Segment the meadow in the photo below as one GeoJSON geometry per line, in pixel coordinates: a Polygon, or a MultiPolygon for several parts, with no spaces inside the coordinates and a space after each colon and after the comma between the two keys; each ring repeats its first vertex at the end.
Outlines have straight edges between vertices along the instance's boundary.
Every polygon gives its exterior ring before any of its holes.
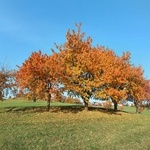
{"type": "MultiPolygon", "coordinates": [[[[10,101],[0,102],[0,150],[29,150],[33,149],[38,150],[127,150],[150,150],[150,110],[145,109],[141,114],[135,114],[135,107],[125,107],[124,111],[120,111],[116,113],[99,110],[87,111],[89,112],[81,111],[53,111],[47,112],[42,110],[40,111],[35,110],[32,108],[44,107],[46,104],[46,102],[40,101],[35,102],[20,100],[14,100],[10,101]],[[25,108],[27,107],[32,107],[31,110],[22,110],[19,108],[25,108]]],[[[58,103],[52,103],[51,106],[55,108],[57,106],[64,106],[71,107],[72,104],[58,103]]]]}

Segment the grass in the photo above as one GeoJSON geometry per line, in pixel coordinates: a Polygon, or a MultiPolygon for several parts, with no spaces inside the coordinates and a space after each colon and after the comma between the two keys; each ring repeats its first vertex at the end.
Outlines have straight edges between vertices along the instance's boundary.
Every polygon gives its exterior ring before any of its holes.
{"type": "MultiPolygon", "coordinates": [[[[0,101],[0,112],[15,111],[24,110],[28,109],[26,110],[38,108],[41,109],[45,108],[46,110],[46,101],[37,100],[36,102],[31,101],[27,100],[19,99],[9,99],[11,100],[0,101]]],[[[75,104],[66,103],[56,102],[52,102],[51,105],[52,107],[61,106],[74,106],[75,104]]]]}
{"type": "MultiPolygon", "coordinates": [[[[27,100],[17,99],[18,100],[14,99],[15,100],[9,99],[11,100],[0,101],[0,108],[9,107],[24,107],[39,106],[46,106],[46,101],[37,100],[36,102],[31,101],[27,100]]],[[[73,104],[66,103],[56,102],[53,103],[52,101],[51,106],[61,106],[59,105],[64,106],[68,106],[73,104]]]]}
{"type": "MultiPolygon", "coordinates": [[[[132,114],[135,114],[135,110],[136,112],[135,107],[125,106],[124,106],[124,111],[132,114]]],[[[149,111],[146,107],[141,113],[141,115],[145,115],[150,116],[150,108],[149,111]]]]}
{"type": "MultiPolygon", "coordinates": [[[[86,112],[82,111],[74,113],[70,112],[56,112],[58,113],[50,112],[28,112],[30,111],[8,112],[0,113],[0,149],[3,150],[127,150],[150,150],[150,110],[145,110],[141,114],[137,114],[133,113],[134,108],[130,107],[125,107],[125,111],[126,110],[131,113],[121,112],[117,112],[116,114],[97,111],[92,111],[86,112]]],[[[45,106],[45,102],[39,102],[39,105],[45,106]]],[[[21,106],[18,101],[18,106],[21,106]]],[[[26,106],[24,103],[21,105],[26,106]]],[[[4,102],[0,102],[0,106],[1,104],[4,102]]],[[[57,106],[61,104],[59,102],[57,106]]],[[[9,104],[5,105],[9,107],[9,104]]]]}

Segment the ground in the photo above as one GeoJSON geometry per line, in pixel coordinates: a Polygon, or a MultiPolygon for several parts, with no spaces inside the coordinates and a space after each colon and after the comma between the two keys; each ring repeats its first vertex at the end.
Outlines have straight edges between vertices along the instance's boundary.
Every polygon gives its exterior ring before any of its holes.
{"type": "MultiPolygon", "coordinates": [[[[135,114],[135,108],[130,107],[126,107],[124,112],[120,111],[116,113],[104,111],[93,110],[88,112],[82,111],[52,111],[54,112],[37,111],[39,112],[26,110],[27,111],[18,111],[0,112],[0,149],[5,150],[17,150],[15,149],[28,150],[32,149],[39,150],[43,149],[50,150],[101,150],[127,150],[125,149],[132,150],[150,150],[150,144],[150,110],[145,110],[140,114],[135,114]]],[[[4,102],[0,102],[1,110],[2,108],[2,103],[4,102]]]]}

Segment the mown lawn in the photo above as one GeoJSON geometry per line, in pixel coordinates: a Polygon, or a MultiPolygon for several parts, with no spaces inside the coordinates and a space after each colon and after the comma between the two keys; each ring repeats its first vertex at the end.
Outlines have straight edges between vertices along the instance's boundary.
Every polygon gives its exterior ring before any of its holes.
{"type": "Polygon", "coordinates": [[[150,110],[144,110],[143,114],[138,114],[132,113],[133,108],[124,108],[129,110],[131,113],[124,112],[110,113],[99,111],[92,111],[86,112],[82,111],[76,112],[38,112],[23,111],[15,112],[6,112],[0,113],[0,149],[3,150],[150,150],[150,110]]]}
{"type": "MultiPolygon", "coordinates": [[[[45,107],[46,109],[46,101],[38,100],[35,102],[27,100],[21,99],[9,99],[11,100],[0,101],[0,112],[3,112],[11,110],[20,110],[24,108],[41,108],[39,107],[43,108],[45,107]]],[[[81,106],[83,105],[73,104],[67,103],[55,102],[51,102],[51,107],[68,106],[81,106]]],[[[124,107],[123,111],[130,113],[135,113],[135,107],[131,107],[125,106],[124,107]]],[[[145,110],[141,112],[143,113],[141,114],[146,115],[150,115],[150,111],[147,111],[147,109],[143,109],[145,110]]],[[[120,108],[118,105],[118,109],[120,110],[120,108]]]]}
{"type": "MultiPolygon", "coordinates": [[[[0,108],[2,108],[6,107],[4,108],[9,107],[24,107],[39,106],[46,106],[46,101],[38,100],[35,102],[27,100],[20,99],[16,99],[12,100],[13,99],[9,100],[0,101],[0,108]]],[[[51,106],[61,106],[59,105],[64,106],[68,106],[73,104],[65,103],[57,102],[53,102],[52,101],[51,106]]]]}
{"type": "MultiPolygon", "coordinates": [[[[0,112],[15,111],[24,110],[35,109],[39,108],[37,109],[43,109],[45,108],[46,110],[46,101],[38,100],[35,102],[27,100],[21,99],[13,99],[15,100],[9,99],[11,100],[0,101],[0,112]]],[[[66,103],[56,102],[52,102],[51,105],[51,107],[64,106],[77,106],[74,104],[66,103]]]]}
{"type": "MultiPolygon", "coordinates": [[[[124,106],[124,110],[122,110],[128,113],[135,114],[136,109],[134,108],[136,107],[124,106]]],[[[150,117],[150,109],[146,108],[141,112],[141,115],[146,115],[150,117]]]]}

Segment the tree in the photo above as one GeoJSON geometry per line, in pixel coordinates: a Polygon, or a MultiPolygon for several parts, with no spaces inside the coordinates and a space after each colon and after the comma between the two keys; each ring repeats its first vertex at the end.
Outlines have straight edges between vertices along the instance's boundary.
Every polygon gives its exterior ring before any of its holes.
{"type": "Polygon", "coordinates": [[[148,94],[146,91],[146,81],[143,76],[144,71],[143,70],[141,66],[137,67],[132,66],[131,68],[130,66],[130,71],[128,73],[128,78],[127,89],[128,93],[127,91],[129,97],[134,100],[134,103],[136,107],[136,113],[139,113],[139,108],[141,104],[142,100],[144,100],[146,98],[146,94],[148,97],[147,93],[148,94]]]}
{"type": "Polygon", "coordinates": [[[107,49],[105,49],[104,52],[105,56],[103,56],[103,63],[102,68],[103,74],[101,80],[102,80],[104,84],[98,84],[101,85],[97,88],[96,89],[95,94],[95,98],[98,99],[111,100],[114,104],[114,110],[117,111],[117,105],[121,100],[126,98],[126,94],[127,78],[127,73],[128,67],[130,67],[129,61],[130,59],[130,54],[129,52],[125,53],[120,57],[115,54],[113,50],[107,49]]]}
{"type": "Polygon", "coordinates": [[[15,90],[15,80],[14,75],[15,71],[9,70],[7,68],[4,64],[2,67],[1,65],[0,74],[0,100],[4,100],[2,99],[7,96],[9,93],[10,92],[14,90],[15,90]]]}
{"type": "Polygon", "coordinates": [[[89,37],[85,39],[85,34],[81,33],[80,29],[81,25],[76,25],[77,29],[78,29],[77,32],[68,30],[67,34],[66,35],[66,41],[63,45],[59,47],[57,45],[57,47],[60,51],[59,55],[60,65],[61,66],[59,70],[60,71],[59,75],[61,84],[64,85],[64,89],[70,94],[72,95],[81,97],[85,105],[85,110],[88,110],[88,103],[90,99],[91,98],[92,98],[96,87],[98,87],[103,83],[101,79],[102,74],[102,70],[101,67],[106,64],[104,64],[102,60],[98,61],[97,60],[98,57],[105,57],[103,56],[104,50],[103,52],[103,47],[94,48],[91,44],[92,44],[92,39],[89,37]]]}
{"type": "Polygon", "coordinates": [[[37,51],[39,52],[33,52],[29,58],[24,62],[17,72],[16,75],[17,82],[19,87],[20,87],[20,91],[25,91],[23,90],[27,89],[27,95],[28,95],[33,98],[34,96],[34,99],[42,99],[47,100],[47,111],[51,110],[50,109],[50,104],[52,93],[54,93],[56,90],[57,86],[56,77],[55,72],[56,74],[56,67],[55,63],[57,58],[56,54],[52,54],[51,56],[45,55],[47,54],[42,54],[41,51],[37,51]]]}
{"type": "Polygon", "coordinates": [[[84,102],[86,109],[88,106],[88,101],[91,95],[89,91],[89,89],[87,89],[87,83],[90,77],[91,78],[92,78],[92,74],[91,74],[85,70],[83,70],[83,65],[82,61],[86,58],[82,59],[78,56],[82,56],[85,53],[90,52],[91,46],[91,38],[87,38],[84,42],[84,33],[80,33],[80,26],[76,25],[76,26],[78,29],[77,33],[73,30],[71,33],[69,29],[66,35],[66,42],[60,47],[58,47],[60,51],[59,57],[61,66],[60,73],[60,80],[63,85],[65,90],[69,92],[68,93],[72,95],[76,95],[82,98],[84,102]],[[88,77],[85,76],[87,75],[88,77]]]}
{"type": "Polygon", "coordinates": [[[107,58],[105,67],[103,69],[104,75],[103,82],[105,83],[101,88],[101,90],[103,94],[105,99],[111,99],[114,104],[114,110],[117,111],[117,105],[121,100],[126,99],[131,96],[134,101],[136,108],[137,113],[141,102],[145,97],[145,92],[144,88],[145,84],[145,81],[143,77],[143,71],[142,67],[137,67],[133,66],[130,62],[130,54],[129,52],[123,53],[124,54],[120,57],[116,55],[115,54],[113,51],[108,50],[107,57],[104,58],[107,58]]]}
{"type": "Polygon", "coordinates": [[[150,80],[146,79],[145,80],[145,84],[144,88],[145,94],[145,98],[146,100],[150,100],[150,80]]]}
{"type": "Polygon", "coordinates": [[[144,97],[145,97],[144,101],[146,101],[146,105],[149,109],[150,107],[150,80],[146,79],[145,80],[144,93],[144,97]]]}
{"type": "Polygon", "coordinates": [[[116,55],[114,51],[107,48],[101,47],[92,47],[92,39],[89,37],[85,39],[85,34],[80,31],[82,25],[76,25],[77,29],[77,32],[73,30],[72,33],[69,29],[66,35],[66,42],[61,46],[56,47],[60,50],[59,56],[60,66],[59,72],[60,70],[59,77],[62,85],[64,85],[64,89],[73,95],[81,97],[85,105],[85,109],[88,110],[88,103],[90,98],[103,99],[110,99],[114,104],[114,110],[117,111],[117,105],[122,99],[126,99],[129,95],[133,96],[136,102],[140,100],[142,95],[143,77],[142,68],[134,67],[130,62],[130,52],[123,53],[120,57],[116,55]]]}
{"type": "Polygon", "coordinates": [[[60,89],[58,90],[57,90],[53,96],[52,101],[55,102],[64,102],[66,98],[62,93],[60,89]]]}

